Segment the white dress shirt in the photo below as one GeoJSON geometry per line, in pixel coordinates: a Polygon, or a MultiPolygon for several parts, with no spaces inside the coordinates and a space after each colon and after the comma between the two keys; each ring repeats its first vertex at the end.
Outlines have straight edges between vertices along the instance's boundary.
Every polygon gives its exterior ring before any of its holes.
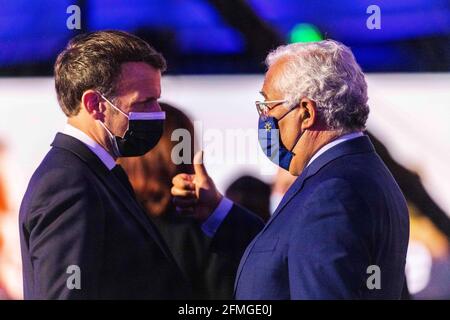
{"type": "Polygon", "coordinates": [[[67,123],[62,133],[70,136],[82,142],[100,159],[109,170],[112,170],[116,164],[114,159],[101,145],[96,142],[85,133],[82,131],[67,123]]]}
{"type": "MultiPolygon", "coordinates": [[[[67,123],[62,133],[70,136],[80,141],[86,145],[104,164],[110,171],[115,167],[116,163],[113,157],[99,144],[82,131],[67,123]]],[[[214,212],[214,219],[207,219],[202,225],[202,230],[208,237],[213,237],[220,225],[223,221],[228,213],[231,209],[233,203],[230,199],[223,198],[219,205],[214,212]]]]}
{"type": "Polygon", "coordinates": [[[347,134],[340,137],[327,144],[317,151],[313,156],[308,163],[306,167],[307,167],[316,159],[322,154],[333,147],[343,142],[353,139],[363,136],[363,132],[352,132],[354,133],[347,134]]]}
{"type": "MultiPolygon", "coordinates": [[[[213,236],[232,208],[233,202],[227,198],[223,197],[217,208],[214,211],[203,224],[202,229],[205,234],[211,237],[213,236]]],[[[363,132],[356,132],[344,135],[320,148],[313,156],[308,163],[307,168],[314,161],[322,154],[333,147],[343,142],[363,136],[363,132]]]]}

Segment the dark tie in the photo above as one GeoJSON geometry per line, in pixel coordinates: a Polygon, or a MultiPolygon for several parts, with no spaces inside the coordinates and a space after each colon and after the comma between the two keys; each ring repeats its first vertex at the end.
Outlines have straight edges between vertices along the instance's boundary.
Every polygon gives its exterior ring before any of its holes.
{"type": "Polygon", "coordinates": [[[122,165],[116,164],[111,171],[119,180],[126,189],[131,193],[134,198],[135,196],[134,190],[125,171],[121,166],[122,165]]]}
{"type": "Polygon", "coordinates": [[[146,213],[146,210],[142,207],[141,203],[137,200],[136,195],[132,186],[124,169],[118,164],[111,170],[111,171],[125,188],[127,189],[135,200],[139,208],[141,208],[141,213],[147,218],[150,223],[149,224],[153,231],[154,236],[157,241],[166,255],[172,262],[176,267],[177,265],[168,247],[155,226],[146,213]]]}

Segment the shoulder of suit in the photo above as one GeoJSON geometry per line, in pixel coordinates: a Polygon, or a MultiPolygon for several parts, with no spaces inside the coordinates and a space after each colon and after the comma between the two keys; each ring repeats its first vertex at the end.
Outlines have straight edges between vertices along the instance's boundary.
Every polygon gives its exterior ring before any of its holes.
{"type": "Polygon", "coordinates": [[[47,154],[42,161],[36,171],[37,172],[39,171],[43,173],[56,168],[66,168],[71,170],[67,174],[71,174],[80,171],[88,170],[87,164],[76,155],[69,151],[61,148],[57,148],[53,147],[47,154]]]}
{"type": "Polygon", "coordinates": [[[52,148],[47,154],[35,171],[30,181],[29,188],[33,188],[45,186],[46,189],[52,190],[52,188],[65,187],[72,185],[90,185],[89,181],[91,180],[90,170],[86,163],[79,158],[74,154],[66,150],[58,148],[52,148]]]}
{"type": "Polygon", "coordinates": [[[96,204],[99,196],[95,184],[92,183],[92,175],[84,162],[68,152],[52,149],[47,155],[36,170],[31,178],[23,199],[20,210],[20,221],[29,229],[43,217],[55,213],[54,209],[61,203],[65,201],[69,203],[76,198],[96,204]]]}
{"type": "Polygon", "coordinates": [[[344,180],[351,181],[354,179],[360,180],[360,181],[365,179],[370,180],[376,177],[372,166],[373,164],[378,165],[379,159],[373,154],[366,153],[364,154],[350,154],[339,157],[331,161],[321,168],[315,175],[310,177],[309,179],[325,180],[335,178],[340,178],[344,180]]]}

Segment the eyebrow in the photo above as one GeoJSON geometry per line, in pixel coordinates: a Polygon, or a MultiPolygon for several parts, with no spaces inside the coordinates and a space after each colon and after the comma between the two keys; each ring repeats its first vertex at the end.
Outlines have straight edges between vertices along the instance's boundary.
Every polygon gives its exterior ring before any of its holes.
{"type": "Polygon", "coordinates": [[[158,100],[160,98],[152,97],[148,97],[142,100],[133,102],[132,104],[140,104],[149,102],[154,100],[158,100]]]}

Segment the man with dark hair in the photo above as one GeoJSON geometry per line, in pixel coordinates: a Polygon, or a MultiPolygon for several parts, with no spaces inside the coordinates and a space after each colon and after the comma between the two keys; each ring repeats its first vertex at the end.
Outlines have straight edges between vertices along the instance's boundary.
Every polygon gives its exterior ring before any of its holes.
{"type": "Polygon", "coordinates": [[[55,85],[58,101],[64,113],[69,117],[77,115],[81,108],[80,99],[84,91],[95,88],[106,96],[112,98],[117,86],[123,62],[142,62],[161,72],[166,71],[166,62],[162,55],[155,51],[148,43],[137,37],[121,31],[104,31],[80,35],[70,40],[64,51],[60,53],[56,60],[54,73],[55,79],[55,85]]]}
{"type": "MultiPolygon", "coordinates": [[[[154,147],[161,137],[165,115],[157,101],[161,94],[161,74],[166,68],[165,59],[143,40],[127,33],[118,31],[100,31],[79,36],[70,41],[55,63],[55,86],[59,103],[68,120],[63,132],[57,134],[50,150],[31,178],[20,209],[20,228],[24,281],[24,298],[29,299],[181,299],[191,297],[191,290],[162,238],[139,204],[126,174],[116,162],[117,158],[143,155],[154,147]]],[[[244,231],[250,236],[236,244],[230,258],[238,259],[251,239],[262,227],[262,223],[249,213],[238,217],[230,216],[230,225],[238,224],[250,226],[244,231]],[[243,224],[239,219],[249,222],[243,224]]],[[[205,216],[202,222],[219,247],[226,244],[229,233],[225,227],[218,231],[205,216]]]]}

